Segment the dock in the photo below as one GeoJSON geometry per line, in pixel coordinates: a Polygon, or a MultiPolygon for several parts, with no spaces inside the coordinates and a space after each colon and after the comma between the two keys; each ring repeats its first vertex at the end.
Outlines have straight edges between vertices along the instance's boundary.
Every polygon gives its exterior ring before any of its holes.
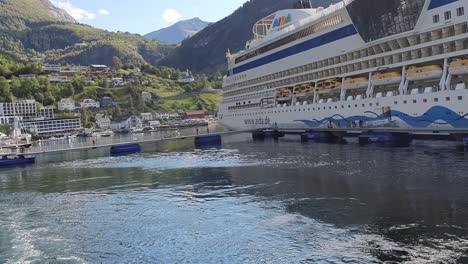
{"type": "Polygon", "coordinates": [[[5,154],[31,155],[35,156],[70,152],[77,151],[83,151],[109,149],[109,150],[113,147],[123,146],[131,144],[137,144],[141,145],[167,142],[172,141],[193,139],[195,142],[195,138],[200,136],[215,135],[224,136],[251,132],[251,130],[245,130],[241,131],[237,131],[217,132],[201,134],[173,136],[169,137],[160,137],[145,139],[124,138],[118,141],[113,141],[116,139],[108,138],[94,139],[81,142],[73,142],[58,144],[47,145],[43,146],[39,144],[34,144],[31,148],[25,149],[22,153],[20,150],[2,149],[0,155],[5,154]]]}

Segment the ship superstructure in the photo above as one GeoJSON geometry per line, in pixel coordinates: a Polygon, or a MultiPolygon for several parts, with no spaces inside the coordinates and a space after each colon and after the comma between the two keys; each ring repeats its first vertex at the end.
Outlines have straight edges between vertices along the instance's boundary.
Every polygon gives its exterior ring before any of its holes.
{"type": "Polygon", "coordinates": [[[219,120],[231,129],[256,129],[274,126],[284,128],[344,127],[355,126],[405,128],[424,130],[468,129],[468,92],[466,85],[468,78],[468,19],[465,11],[468,7],[468,0],[345,0],[324,8],[294,9],[279,11],[260,20],[253,26],[253,39],[246,44],[246,49],[235,54],[227,54],[228,73],[223,82],[224,98],[219,110],[219,120]]]}

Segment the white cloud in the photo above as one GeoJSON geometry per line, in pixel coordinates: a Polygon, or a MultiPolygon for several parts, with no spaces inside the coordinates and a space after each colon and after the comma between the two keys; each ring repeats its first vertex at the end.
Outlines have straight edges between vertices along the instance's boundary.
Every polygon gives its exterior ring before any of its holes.
{"type": "Polygon", "coordinates": [[[182,15],[174,9],[170,8],[170,9],[165,10],[162,16],[162,17],[166,22],[170,23],[174,23],[178,21],[182,18],[182,15]]]}
{"type": "Polygon", "coordinates": [[[104,15],[110,15],[110,14],[109,10],[105,9],[100,9],[99,12],[99,14],[104,15]]]}
{"type": "Polygon", "coordinates": [[[82,20],[93,20],[96,18],[96,14],[93,13],[83,9],[76,7],[71,3],[68,1],[53,0],[52,3],[53,4],[57,7],[63,9],[69,13],[72,17],[79,21],[82,20]]]}

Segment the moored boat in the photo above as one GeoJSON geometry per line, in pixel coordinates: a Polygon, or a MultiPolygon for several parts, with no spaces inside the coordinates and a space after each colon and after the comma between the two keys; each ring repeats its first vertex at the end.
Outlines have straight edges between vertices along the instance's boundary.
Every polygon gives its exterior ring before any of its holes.
{"type": "Polygon", "coordinates": [[[128,144],[128,145],[112,146],[110,151],[112,155],[124,154],[128,154],[137,153],[141,151],[141,146],[138,144],[128,144]]]}
{"type": "Polygon", "coordinates": [[[23,155],[2,155],[1,159],[0,160],[0,167],[13,166],[19,165],[30,164],[35,163],[35,157],[27,157],[23,155]]]}

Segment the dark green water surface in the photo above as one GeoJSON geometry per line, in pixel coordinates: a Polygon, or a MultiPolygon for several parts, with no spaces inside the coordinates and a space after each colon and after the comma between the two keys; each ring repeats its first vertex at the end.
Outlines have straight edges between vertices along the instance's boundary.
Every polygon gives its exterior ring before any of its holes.
{"type": "Polygon", "coordinates": [[[417,263],[468,263],[468,152],[457,150],[451,142],[417,142],[408,148],[359,147],[355,142],[347,145],[303,144],[295,138],[283,139],[276,143],[272,141],[254,142],[247,135],[225,137],[222,149],[194,150],[190,142],[183,141],[162,145],[145,146],[142,154],[108,158],[103,151],[77,153],[39,157],[37,164],[28,167],[0,169],[0,263],[277,263],[380,263],[386,261],[417,263]]]}

